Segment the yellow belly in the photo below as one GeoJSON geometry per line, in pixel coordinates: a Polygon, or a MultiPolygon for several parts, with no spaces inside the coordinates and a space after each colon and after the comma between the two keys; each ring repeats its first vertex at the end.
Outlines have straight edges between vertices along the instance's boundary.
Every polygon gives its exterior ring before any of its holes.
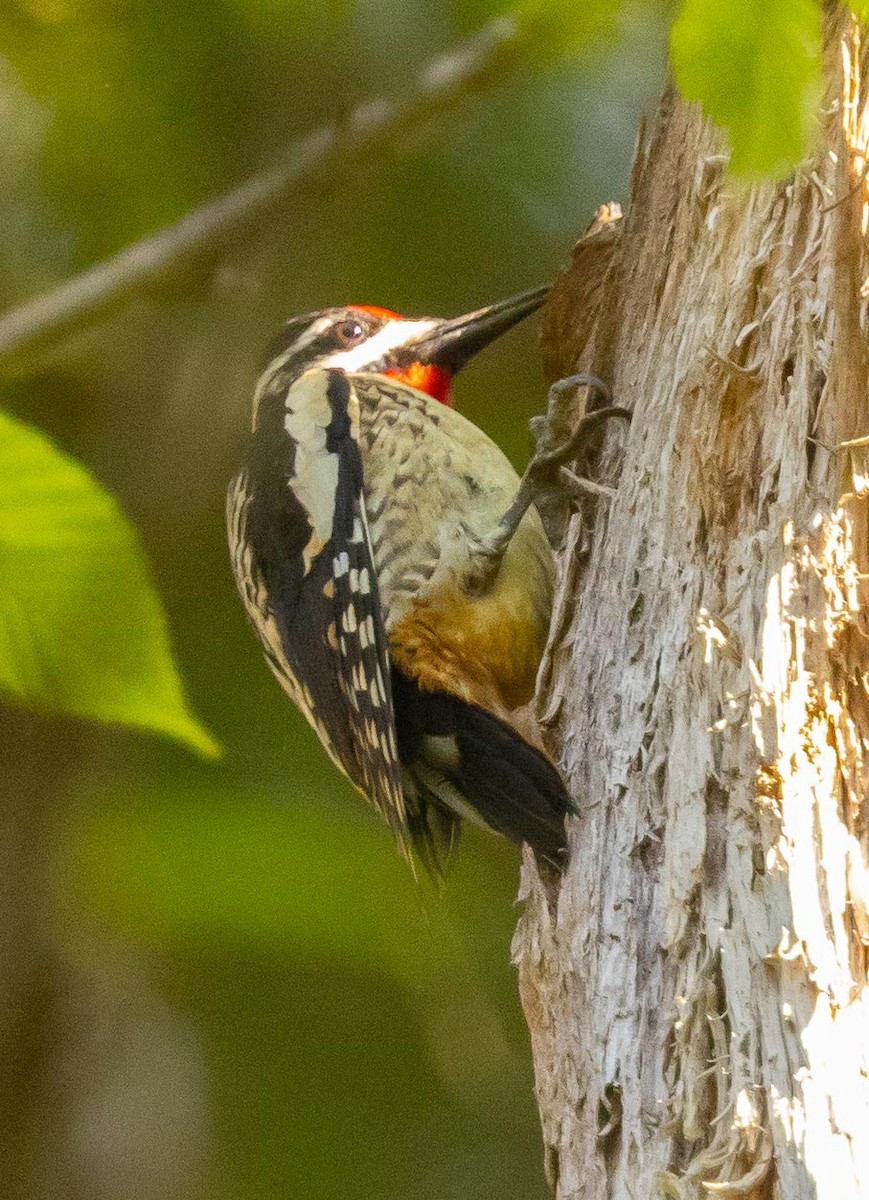
{"type": "Polygon", "coordinates": [[[508,460],[489,438],[462,415],[410,387],[377,375],[353,375],[354,391],[358,401],[368,520],[383,612],[393,662],[425,690],[446,690],[501,715],[531,700],[548,631],[554,583],[554,559],[537,512],[531,508],[525,515],[487,592],[473,595],[467,584],[475,547],[487,544],[515,496],[520,482],[508,460]]]}
{"type": "Polygon", "coordinates": [[[537,670],[545,647],[552,601],[552,576],[550,551],[533,523],[520,528],[490,591],[481,596],[470,596],[452,580],[414,600],[406,614],[389,630],[390,652],[395,664],[427,691],[445,690],[502,715],[528,702],[534,693],[537,670]]]}

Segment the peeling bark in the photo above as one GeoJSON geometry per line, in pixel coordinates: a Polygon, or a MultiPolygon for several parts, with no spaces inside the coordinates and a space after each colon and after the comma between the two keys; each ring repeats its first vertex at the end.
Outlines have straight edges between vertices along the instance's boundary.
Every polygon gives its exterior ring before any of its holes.
{"type": "Polygon", "coordinates": [[[619,479],[616,498],[572,519],[563,556],[563,588],[543,683],[542,714],[580,808],[571,830],[572,861],[557,898],[548,895],[529,854],[522,869],[523,912],[513,945],[533,1048],[547,1167],[558,1200],[706,1196],[834,1200],[869,1198],[869,1075],[867,739],[869,735],[869,646],[866,621],[869,497],[866,276],[867,53],[844,10],[827,14],[825,61],[828,88],[817,155],[788,181],[741,188],[727,177],[722,142],[697,110],[668,91],[638,149],[629,213],[589,271],[587,241],[553,295],[543,339],[552,377],[582,370],[601,376],[635,416],[629,432],[608,431],[599,469],[619,479]]]}

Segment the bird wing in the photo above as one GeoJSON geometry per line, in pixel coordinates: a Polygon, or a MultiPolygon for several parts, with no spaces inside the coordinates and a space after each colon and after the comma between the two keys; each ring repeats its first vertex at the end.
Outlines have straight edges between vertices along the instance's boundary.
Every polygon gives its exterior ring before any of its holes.
{"type": "Polygon", "coordinates": [[[551,761],[512,723],[511,710],[529,701],[548,630],[555,565],[542,525],[534,511],[524,516],[491,589],[479,595],[461,584],[470,569],[473,542],[491,539],[519,489],[519,480],[506,458],[484,433],[464,417],[404,383],[368,372],[352,375],[352,387],[359,401],[372,541],[378,565],[385,622],[390,641],[397,734],[411,834],[423,860],[436,866],[449,853],[458,817],[480,822],[518,842],[528,841],[542,860],[563,866],[566,841],[564,818],[573,805],[551,761]]]}
{"type": "Polygon", "coordinates": [[[252,462],[247,478],[230,486],[228,520],[237,584],[274,673],[315,730],[333,759],[390,825],[406,852],[407,817],[398,755],[388,653],[363,491],[363,472],[358,437],[358,404],[346,373],[336,370],[311,370],[298,379],[287,394],[285,425],[296,451],[278,491],[256,488],[257,462],[252,462]]]}

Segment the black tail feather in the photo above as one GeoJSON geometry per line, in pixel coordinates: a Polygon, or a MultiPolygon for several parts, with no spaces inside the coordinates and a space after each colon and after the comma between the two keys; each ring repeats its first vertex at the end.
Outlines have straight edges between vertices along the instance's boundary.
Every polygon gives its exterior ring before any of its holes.
{"type": "MultiPolygon", "coordinates": [[[[445,692],[424,692],[402,673],[393,668],[393,687],[400,758],[407,771],[419,781],[423,795],[455,813],[455,791],[486,825],[520,844],[527,841],[539,858],[562,870],[566,859],[565,815],[576,810],[556,770],[543,753],[524,739],[514,728],[486,710],[445,692]],[[437,754],[435,765],[446,781],[443,789],[431,788],[433,754],[437,754]]],[[[423,838],[426,855],[430,857],[432,841],[430,834],[423,838]]],[[[418,832],[411,831],[419,846],[418,832]]]]}
{"type": "Polygon", "coordinates": [[[402,772],[407,806],[407,826],[413,848],[419,861],[433,880],[441,881],[445,876],[459,842],[461,822],[454,812],[445,807],[434,792],[409,769],[402,772]]]}

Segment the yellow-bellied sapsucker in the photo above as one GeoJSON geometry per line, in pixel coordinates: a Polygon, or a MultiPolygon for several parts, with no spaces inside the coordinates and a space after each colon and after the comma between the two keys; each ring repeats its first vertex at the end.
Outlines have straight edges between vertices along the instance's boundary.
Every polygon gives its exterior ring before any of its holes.
{"type": "Polygon", "coordinates": [[[549,627],[554,581],[553,555],[536,510],[517,500],[521,482],[503,454],[483,432],[451,407],[451,378],[473,354],[541,305],[548,289],[540,288],[455,319],[405,319],[388,310],[366,306],[333,308],[290,319],[277,340],[254,394],[252,432],[245,464],[228,488],[228,539],[237,585],[274,674],[314,728],[334,762],[388,822],[405,854],[412,848],[434,866],[465,816],[533,848],[540,858],[562,867],[566,843],[564,819],[573,805],[552,762],[514,725],[511,714],[531,699],[549,627]]]}

